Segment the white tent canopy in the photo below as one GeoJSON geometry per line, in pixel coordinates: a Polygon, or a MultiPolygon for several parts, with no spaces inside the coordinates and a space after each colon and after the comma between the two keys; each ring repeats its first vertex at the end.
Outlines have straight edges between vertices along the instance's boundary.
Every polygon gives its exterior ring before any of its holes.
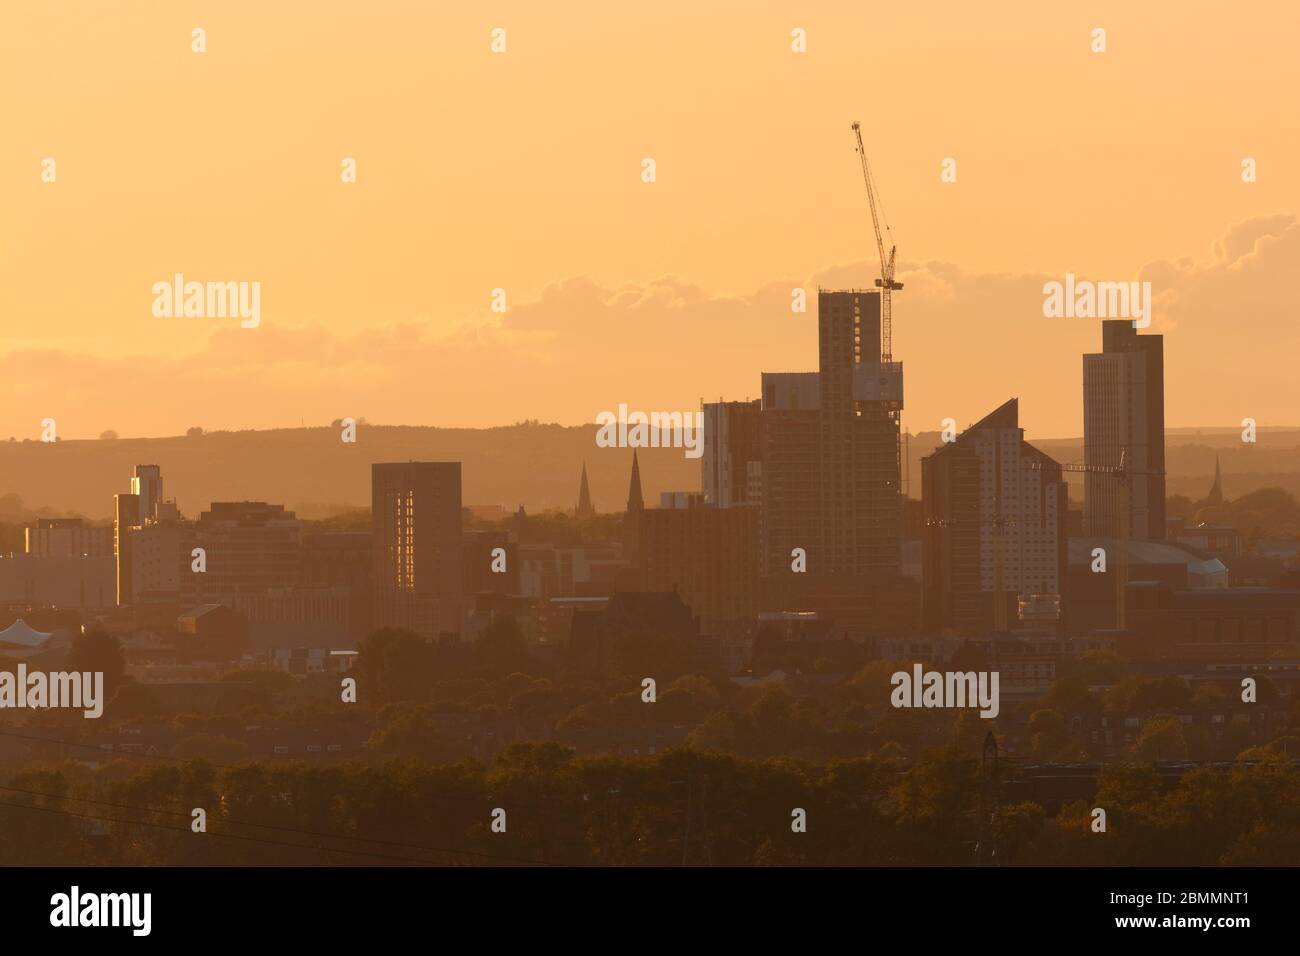
{"type": "Polygon", "coordinates": [[[0,632],[0,646],[12,646],[30,649],[40,648],[49,641],[54,634],[35,630],[28,625],[20,618],[7,628],[0,632]]]}

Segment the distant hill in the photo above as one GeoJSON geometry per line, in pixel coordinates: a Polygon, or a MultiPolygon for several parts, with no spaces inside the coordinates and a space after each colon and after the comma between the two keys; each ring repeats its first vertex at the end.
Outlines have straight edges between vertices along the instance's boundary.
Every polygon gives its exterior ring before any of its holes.
{"type": "MultiPolygon", "coordinates": [[[[1282,487],[1300,499],[1300,428],[1261,429],[1253,446],[1241,443],[1239,429],[1209,428],[1201,429],[1181,428],[1166,430],[1166,489],[1168,495],[1184,495],[1198,501],[1205,496],[1213,483],[1216,455],[1220,463],[1225,497],[1235,498],[1264,487],[1282,487]]],[[[1044,439],[1026,435],[1030,443],[1061,463],[1083,463],[1083,438],[1044,439]]],[[[940,444],[940,434],[936,431],[913,436],[910,442],[910,494],[917,498],[920,493],[920,458],[932,452],[940,444]]],[[[1083,474],[1067,474],[1072,499],[1083,501],[1083,474]]]]}
{"type": "MultiPolygon", "coordinates": [[[[110,518],[114,493],[129,491],[131,468],[138,463],[159,464],[163,473],[165,497],[176,498],[183,513],[194,516],[215,500],[261,500],[284,504],[308,518],[351,507],[370,507],[370,464],[406,460],[463,461],[463,503],[503,505],[513,511],[522,503],[530,512],[550,507],[572,509],[577,502],[582,462],[586,461],[593,504],[601,511],[622,511],[626,502],[633,450],[596,447],[596,426],[521,424],[489,429],[445,429],[429,427],[359,426],[355,445],[341,442],[339,429],[327,427],[209,433],[194,437],[135,439],[0,442],[0,495],[17,494],[27,509],[49,508],[94,518],[110,518]]],[[[686,459],[682,448],[639,449],[643,490],[647,504],[656,504],[662,490],[699,490],[701,481],[700,459],[686,459]]]]}
{"type": "MultiPolygon", "coordinates": [[[[369,467],[372,462],[416,460],[462,460],[465,504],[497,504],[513,510],[522,503],[529,512],[551,507],[570,509],[576,504],[581,466],[585,459],[594,504],[600,512],[624,509],[633,451],[595,446],[596,425],[575,426],[523,423],[490,429],[450,429],[408,426],[359,426],[357,444],[343,444],[335,427],[209,433],[200,436],[138,439],[0,442],[0,495],[17,495],[28,512],[43,508],[100,519],[111,517],[113,493],[128,491],[132,465],[151,462],[162,466],[166,495],[177,499],[183,512],[192,516],[215,500],[253,499],[285,504],[307,518],[351,508],[370,505],[369,467]]],[[[1221,461],[1225,496],[1237,497],[1262,487],[1279,486],[1300,497],[1300,429],[1261,430],[1257,445],[1243,445],[1236,430],[1183,429],[1167,432],[1168,493],[1201,498],[1212,483],[1216,453],[1221,461]]],[[[700,490],[701,460],[685,458],[682,449],[642,449],[640,455],[644,500],[653,507],[664,490],[700,490]]],[[[908,447],[910,493],[920,496],[920,458],[939,445],[938,431],[911,436],[908,447]]],[[[1082,461],[1082,439],[1038,439],[1031,435],[1029,441],[1061,462],[1082,461]]],[[[1082,500],[1082,475],[1072,475],[1072,497],[1082,500]]]]}

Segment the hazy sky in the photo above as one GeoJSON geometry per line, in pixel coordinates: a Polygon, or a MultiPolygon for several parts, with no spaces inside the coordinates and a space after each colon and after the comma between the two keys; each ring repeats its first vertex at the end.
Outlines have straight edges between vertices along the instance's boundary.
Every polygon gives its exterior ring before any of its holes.
{"type": "Polygon", "coordinates": [[[906,428],[930,430],[949,415],[965,426],[1015,394],[1031,438],[1081,433],[1081,352],[1100,347],[1095,321],[1042,317],[1042,283],[1071,273],[1099,281],[1150,279],[1156,299],[1154,331],[1166,333],[1167,424],[1298,423],[1300,224],[1300,4],[1180,2],[998,3],[609,3],[84,2],[5,4],[0,12],[0,437],[39,437],[41,418],[56,417],[63,438],[174,434],[186,429],[282,426],[352,416],[389,424],[493,425],[529,418],[579,424],[622,402],[644,410],[694,409],[700,397],[756,398],[760,371],[814,369],[816,313],[790,314],[791,287],[870,283],[878,264],[849,122],[859,119],[903,264],[893,351],[906,363],[906,428]],[[234,318],[155,318],[151,286],[180,272],[190,279],[261,282],[261,327],[242,330],[234,318]],[[358,182],[340,182],[343,158],[356,158],[358,182]],[[193,27],[207,30],[207,53],[191,52],[193,27]],[[492,28],[506,29],[506,53],[490,52],[492,28]],[[941,161],[956,159],[957,182],[940,182],[941,161]],[[495,287],[506,289],[506,314],[489,311],[495,287]],[[1242,183],[1244,157],[1257,160],[1258,182],[1242,183]],[[656,160],[657,182],[641,182],[642,158],[656,160]],[[793,28],[806,30],[807,53],[791,52],[793,28]],[[1093,28],[1106,29],[1107,52],[1091,52],[1093,28]],[[57,182],[40,181],[44,158],[56,159],[57,182]]]}

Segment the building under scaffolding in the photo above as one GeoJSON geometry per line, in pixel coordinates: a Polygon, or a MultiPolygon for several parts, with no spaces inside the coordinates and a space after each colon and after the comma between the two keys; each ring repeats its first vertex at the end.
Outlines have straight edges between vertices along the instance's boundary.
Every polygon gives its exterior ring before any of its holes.
{"type": "Polygon", "coordinates": [[[880,361],[880,298],[877,290],[820,291],[819,296],[819,371],[815,373],[766,373],[763,378],[761,527],[763,571],[767,576],[791,573],[792,550],[803,548],[809,575],[897,575],[901,564],[902,515],[900,433],[899,417],[902,405],[902,364],[880,361]]]}

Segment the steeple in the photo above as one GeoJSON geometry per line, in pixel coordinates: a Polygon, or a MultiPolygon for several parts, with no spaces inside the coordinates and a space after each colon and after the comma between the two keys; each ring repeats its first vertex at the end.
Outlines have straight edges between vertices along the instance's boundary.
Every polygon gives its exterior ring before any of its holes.
{"type": "Polygon", "coordinates": [[[1206,498],[1206,504],[1210,506],[1217,506],[1223,504],[1223,496],[1221,486],[1221,475],[1219,457],[1216,453],[1216,461],[1214,482],[1206,498]]]}
{"type": "Polygon", "coordinates": [[[595,510],[592,503],[589,490],[588,477],[584,459],[582,466],[580,485],[576,514],[577,517],[585,517],[594,514],[595,510]]]}
{"type": "Polygon", "coordinates": [[[623,518],[622,556],[631,562],[633,566],[639,567],[640,559],[640,526],[644,513],[644,507],[637,454],[634,449],[627,508],[623,518]]]}
{"type": "Polygon", "coordinates": [[[640,511],[644,510],[644,506],[637,453],[634,449],[634,456],[632,466],[627,508],[628,512],[640,511]]]}

